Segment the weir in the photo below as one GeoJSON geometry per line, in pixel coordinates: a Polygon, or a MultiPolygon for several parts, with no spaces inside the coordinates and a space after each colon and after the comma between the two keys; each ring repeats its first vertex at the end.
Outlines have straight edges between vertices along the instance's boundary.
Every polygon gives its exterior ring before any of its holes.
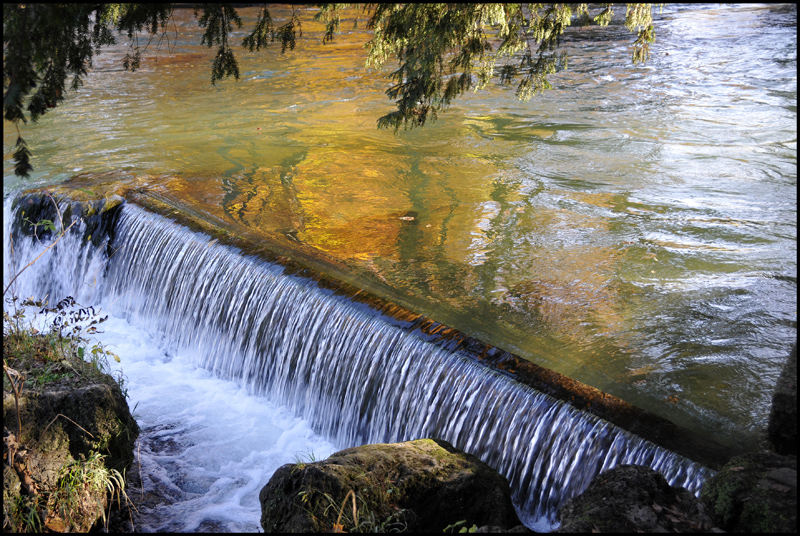
{"type": "MultiPolygon", "coordinates": [[[[51,303],[71,294],[83,305],[96,305],[164,337],[175,351],[193,355],[196,363],[220,376],[237,381],[255,395],[263,395],[289,407],[293,413],[310,421],[317,431],[341,447],[438,436],[481,458],[508,478],[520,517],[528,526],[545,529],[555,526],[557,510],[567,499],[581,493],[597,473],[623,463],[645,464],[663,473],[669,482],[697,493],[713,470],[630,432],[596,415],[614,397],[600,397],[595,412],[583,411],[532,386],[546,377],[516,360],[514,367],[506,366],[513,356],[485,346],[476,358],[474,340],[427,320],[387,312],[387,307],[355,298],[318,278],[289,273],[285,265],[248,254],[129,202],[104,209],[102,202],[57,245],[17,280],[19,296],[49,296],[51,303]]],[[[15,272],[36,257],[51,238],[39,231],[34,238],[18,211],[13,226],[15,272]]],[[[19,199],[30,221],[43,217],[50,201],[40,196],[19,199]]],[[[59,211],[72,218],[75,205],[63,201],[59,211]]],[[[627,416],[637,422],[645,412],[628,408],[627,416]]],[[[564,381],[554,391],[568,390],[564,381]]]]}

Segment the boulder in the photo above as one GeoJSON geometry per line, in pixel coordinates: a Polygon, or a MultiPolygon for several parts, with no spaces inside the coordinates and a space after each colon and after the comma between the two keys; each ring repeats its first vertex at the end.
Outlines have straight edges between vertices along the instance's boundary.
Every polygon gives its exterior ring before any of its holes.
{"type": "MultiPolygon", "coordinates": [[[[19,400],[19,406],[22,428],[17,440],[21,443],[37,446],[35,450],[42,459],[43,471],[42,476],[47,478],[47,483],[52,484],[49,460],[79,459],[80,455],[88,456],[92,450],[106,455],[106,466],[122,472],[133,462],[133,446],[139,432],[138,426],[130,413],[126,400],[119,386],[109,377],[110,381],[106,383],[94,383],[75,388],[24,390],[19,400]]],[[[13,394],[4,391],[4,422],[16,435],[16,407],[13,394]]]]}
{"type": "Polygon", "coordinates": [[[505,530],[522,525],[512,505],[508,480],[477,458],[457,449],[445,441],[436,439],[423,439],[393,444],[376,444],[344,449],[319,462],[288,464],[280,467],[260,493],[262,512],[261,523],[265,532],[377,531],[440,532],[449,527],[489,526],[505,530]]]}
{"type": "Polygon", "coordinates": [[[649,467],[636,465],[621,465],[596,476],[582,494],[567,501],[558,513],[561,523],[558,533],[583,532],[706,532],[713,529],[712,523],[703,506],[691,492],[681,487],[672,487],[661,474],[649,467]]]}
{"type": "Polygon", "coordinates": [[[55,532],[86,532],[100,519],[105,517],[108,495],[106,480],[117,477],[109,470],[114,469],[123,474],[133,460],[133,449],[139,430],[120,388],[109,375],[105,382],[84,384],[74,388],[52,388],[25,386],[17,401],[13,393],[4,390],[4,505],[13,505],[19,512],[5,511],[7,522],[9,514],[17,517],[32,504],[47,504],[46,517],[27,529],[40,531],[43,527],[55,532]],[[71,484],[59,485],[68,482],[95,482],[72,489],[71,484]]]}
{"type": "Polygon", "coordinates": [[[797,456],[784,456],[770,452],[750,453],[735,457],[704,485],[701,497],[716,524],[728,532],[786,532],[795,533],[797,529],[797,456]]]}

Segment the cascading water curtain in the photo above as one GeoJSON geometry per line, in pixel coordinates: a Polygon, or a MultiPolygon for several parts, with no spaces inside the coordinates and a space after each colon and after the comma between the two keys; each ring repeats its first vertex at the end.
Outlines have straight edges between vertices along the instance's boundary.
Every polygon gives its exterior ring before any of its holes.
{"type": "MultiPolygon", "coordinates": [[[[697,493],[711,470],[537,391],[457,354],[425,341],[388,321],[380,314],[318,286],[314,281],[284,274],[281,267],[253,258],[129,203],[122,207],[111,242],[98,247],[81,238],[88,230],[78,228],[54,248],[47,262],[39,263],[19,278],[20,288],[32,295],[46,293],[57,300],[70,293],[84,304],[95,304],[165,337],[175,350],[193,356],[197,364],[285,405],[341,448],[376,442],[391,442],[438,436],[481,458],[508,478],[521,520],[531,527],[546,531],[556,526],[556,513],[565,500],[582,492],[597,473],[623,463],[645,464],[663,473],[669,482],[697,493]]],[[[43,248],[35,239],[18,239],[15,245],[16,266],[23,266],[43,248]]]]}

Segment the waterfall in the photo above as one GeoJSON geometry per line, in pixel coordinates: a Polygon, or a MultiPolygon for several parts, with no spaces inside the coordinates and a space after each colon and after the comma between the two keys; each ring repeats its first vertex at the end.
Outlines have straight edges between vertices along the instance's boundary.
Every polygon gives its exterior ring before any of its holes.
{"type": "MultiPolygon", "coordinates": [[[[90,223],[80,222],[43,258],[18,278],[18,295],[50,296],[51,303],[71,294],[83,305],[95,305],[163,337],[173,350],[192,356],[196,364],[245,387],[252,394],[274,399],[313,424],[315,431],[341,447],[437,436],[482,459],[508,478],[520,517],[527,526],[546,531],[556,525],[556,512],[567,499],[582,492],[597,473],[623,463],[645,464],[663,473],[669,482],[697,493],[711,470],[538,391],[440,344],[434,344],[377,311],[322,286],[311,279],[285,274],[283,267],[252,257],[130,203],[122,205],[102,238],[90,223]]],[[[40,253],[46,238],[30,237],[14,228],[14,262],[17,270],[40,253]]]]}

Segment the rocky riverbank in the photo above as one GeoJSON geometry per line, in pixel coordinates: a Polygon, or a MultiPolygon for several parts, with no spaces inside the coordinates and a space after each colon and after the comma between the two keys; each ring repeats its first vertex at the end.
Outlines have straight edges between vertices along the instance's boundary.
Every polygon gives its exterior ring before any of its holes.
{"type": "MultiPolygon", "coordinates": [[[[394,444],[378,444],[346,449],[322,461],[286,465],[280,468],[261,491],[262,526],[266,532],[458,532],[462,527],[474,532],[532,532],[522,525],[514,512],[506,479],[477,459],[440,440],[425,439],[394,444]]],[[[767,452],[737,456],[706,484],[700,499],[684,488],[670,486],[661,474],[648,467],[623,464],[597,476],[582,494],[568,501],[559,513],[559,533],[594,532],[796,532],[797,489],[796,457],[767,452]]]]}
{"type": "MultiPolygon", "coordinates": [[[[54,335],[45,336],[23,329],[15,329],[10,318],[4,329],[3,435],[4,487],[3,496],[4,532],[84,532],[101,527],[108,529],[110,513],[126,502],[124,490],[124,473],[133,461],[133,450],[139,431],[120,386],[115,379],[98,369],[99,362],[83,360],[87,349],[75,344],[75,340],[54,335]]],[[[95,357],[103,354],[102,349],[96,348],[95,357]]]]}
{"type": "MultiPolygon", "coordinates": [[[[281,467],[261,491],[262,525],[266,532],[373,531],[434,532],[468,530],[479,532],[528,532],[514,513],[507,480],[478,459],[441,440],[427,439],[395,444],[369,445],[343,450],[322,461],[301,461],[281,467]]],[[[133,447],[138,431],[119,385],[110,377],[89,378],[65,374],[48,384],[4,382],[4,521],[6,529],[66,531],[82,532],[108,524],[111,496],[105,486],[133,462],[133,447]],[[65,493],[69,480],[79,478],[104,485],[84,485],[80,492],[65,493]],[[23,510],[28,512],[27,525],[18,527],[23,510]]],[[[771,424],[770,440],[773,450],[735,457],[707,482],[699,499],[684,489],[669,486],[663,476],[647,467],[623,465],[597,476],[583,494],[567,502],[559,513],[560,532],[796,532],[797,493],[796,455],[774,452],[796,443],[796,352],[792,353],[776,392],[771,424]]],[[[5,380],[38,377],[43,371],[11,369],[5,380]]],[[[48,370],[67,372],[67,364],[48,370]]]]}
{"type": "MultiPolygon", "coordinates": [[[[112,505],[123,501],[123,474],[133,461],[133,446],[139,432],[118,382],[102,372],[102,358],[114,355],[83,339],[62,337],[57,329],[46,335],[19,328],[22,315],[4,318],[4,529],[12,531],[87,531],[100,525],[108,531],[112,505]]],[[[519,521],[511,503],[508,481],[481,461],[441,440],[425,439],[396,444],[370,445],[343,450],[322,461],[300,461],[279,468],[261,492],[262,526],[267,532],[370,531],[435,532],[467,530],[479,532],[529,532],[519,521]]],[[[796,347],[792,352],[775,391],[768,441],[772,450],[734,457],[705,485],[700,499],[683,489],[669,486],[663,476],[646,467],[623,465],[597,476],[583,494],[568,501],[559,514],[562,532],[627,531],[656,532],[795,532],[797,527],[796,404],[796,347]]],[[[53,326],[78,325],[82,313],[74,312],[67,300],[49,311],[61,319],[53,326]]],[[[120,524],[113,529],[133,530],[120,524]]]]}
{"type": "MultiPolygon", "coordinates": [[[[441,440],[427,439],[396,444],[370,445],[343,450],[322,461],[282,466],[261,491],[262,523],[265,532],[380,531],[438,532],[465,529],[475,532],[528,532],[513,512],[507,480],[478,459],[441,440]]],[[[559,512],[560,532],[797,532],[796,385],[796,346],[784,369],[774,396],[768,440],[772,450],[733,457],[716,475],[707,481],[699,499],[683,488],[670,486],[662,475],[646,466],[622,465],[598,475],[581,495],[569,500],[559,512]]]]}

